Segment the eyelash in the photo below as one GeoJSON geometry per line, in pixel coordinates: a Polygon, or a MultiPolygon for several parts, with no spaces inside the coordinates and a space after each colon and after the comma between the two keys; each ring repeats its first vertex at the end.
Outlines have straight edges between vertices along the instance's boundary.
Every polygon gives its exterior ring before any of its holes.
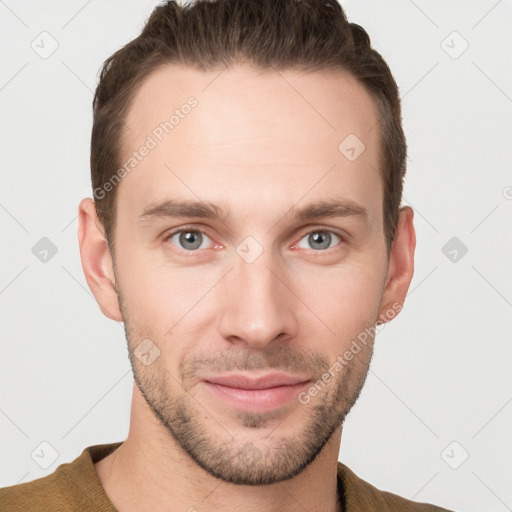
{"type": "MultiPolygon", "coordinates": [[[[328,233],[333,234],[340,238],[340,242],[332,247],[322,250],[316,251],[311,249],[312,254],[320,254],[336,248],[342,245],[346,240],[342,234],[330,229],[316,228],[302,234],[298,242],[293,245],[296,245],[305,237],[313,233],[328,233]]],[[[210,240],[211,238],[205,231],[191,226],[186,226],[169,233],[164,236],[164,241],[167,241],[175,235],[184,232],[197,232],[207,236],[210,240]]],[[[191,251],[182,249],[172,243],[172,245],[182,254],[193,257],[194,253],[199,253],[205,249],[198,249],[191,251]]]]}

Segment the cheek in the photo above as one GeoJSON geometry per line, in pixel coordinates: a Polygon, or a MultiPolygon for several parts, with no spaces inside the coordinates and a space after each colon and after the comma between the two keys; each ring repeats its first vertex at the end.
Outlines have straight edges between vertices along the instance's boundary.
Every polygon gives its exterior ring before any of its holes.
{"type": "Polygon", "coordinates": [[[298,285],[297,291],[299,296],[304,298],[304,303],[329,327],[338,344],[340,339],[347,341],[375,322],[378,316],[381,296],[381,269],[369,266],[357,265],[351,265],[328,269],[318,269],[303,273],[298,285]]]}
{"type": "Polygon", "coordinates": [[[218,278],[205,269],[198,271],[197,267],[179,268],[168,265],[146,265],[132,266],[126,280],[121,280],[122,285],[123,297],[126,303],[126,313],[134,327],[140,331],[151,332],[155,339],[161,341],[168,350],[176,344],[171,341],[180,333],[180,346],[189,338],[196,328],[196,321],[190,322],[210,302],[202,299],[218,278]]]}

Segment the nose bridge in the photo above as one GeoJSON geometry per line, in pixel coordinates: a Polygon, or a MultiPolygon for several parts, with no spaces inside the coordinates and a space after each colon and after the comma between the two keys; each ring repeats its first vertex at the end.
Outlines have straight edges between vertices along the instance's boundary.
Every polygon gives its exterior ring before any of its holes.
{"type": "Polygon", "coordinates": [[[283,283],[278,259],[273,257],[271,249],[257,248],[252,240],[240,243],[233,258],[234,267],[227,277],[227,292],[229,297],[222,321],[222,333],[225,338],[232,341],[241,340],[254,347],[262,348],[281,334],[295,335],[295,318],[293,312],[293,295],[283,283]]]}

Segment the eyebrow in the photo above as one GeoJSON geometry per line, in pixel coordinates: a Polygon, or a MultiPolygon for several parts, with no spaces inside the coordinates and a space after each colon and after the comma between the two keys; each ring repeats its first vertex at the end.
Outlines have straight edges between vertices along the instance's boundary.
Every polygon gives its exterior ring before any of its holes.
{"type": "MultiPolygon", "coordinates": [[[[180,201],[173,199],[169,199],[156,203],[152,203],[145,207],[139,218],[140,223],[148,223],[154,220],[170,218],[197,218],[216,219],[228,224],[230,217],[230,212],[211,202],[190,200],[180,201]]],[[[369,214],[365,207],[349,199],[332,199],[313,202],[302,208],[293,207],[282,217],[289,219],[295,217],[301,221],[308,221],[320,218],[351,217],[357,217],[366,220],[369,214]]]]}

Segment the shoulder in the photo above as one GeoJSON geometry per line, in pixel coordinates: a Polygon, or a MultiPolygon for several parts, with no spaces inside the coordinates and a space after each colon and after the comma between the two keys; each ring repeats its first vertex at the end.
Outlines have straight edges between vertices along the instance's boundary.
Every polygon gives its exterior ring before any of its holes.
{"type": "Polygon", "coordinates": [[[115,510],[105,494],[94,468],[94,463],[118,447],[121,443],[95,445],[85,448],[80,455],[71,462],[60,464],[53,473],[35,480],[11,486],[0,488],[0,512],[7,512],[68,512],[72,510],[79,510],[83,512],[93,512],[106,511],[111,512],[115,510]]]}
{"type": "Polygon", "coordinates": [[[338,461],[338,480],[340,480],[343,487],[346,508],[347,512],[358,510],[386,512],[451,512],[444,508],[431,504],[415,502],[386,491],[382,491],[359,477],[355,473],[342,463],[338,461]]]}
{"type": "Polygon", "coordinates": [[[0,489],[0,509],[3,512],[14,512],[51,510],[58,512],[70,510],[71,503],[66,498],[61,489],[59,482],[60,475],[58,470],[63,466],[59,466],[59,468],[53,473],[44,477],[28,482],[6,487],[0,489]]]}

